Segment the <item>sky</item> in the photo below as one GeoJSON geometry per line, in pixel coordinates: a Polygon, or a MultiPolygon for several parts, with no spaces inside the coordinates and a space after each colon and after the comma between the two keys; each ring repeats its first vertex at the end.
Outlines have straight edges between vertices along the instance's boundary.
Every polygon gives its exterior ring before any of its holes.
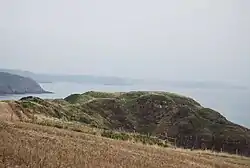
{"type": "Polygon", "coordinates": [[[86,74],[115,76],[139,78],[153,78],[173,80],[198,80],[231,81],[250,84],[250,0],[244,0],[143,0],[61,0],[0,0],[0,68],[10,68],[27,70],[40,73],[75,74],[86,74]]]}

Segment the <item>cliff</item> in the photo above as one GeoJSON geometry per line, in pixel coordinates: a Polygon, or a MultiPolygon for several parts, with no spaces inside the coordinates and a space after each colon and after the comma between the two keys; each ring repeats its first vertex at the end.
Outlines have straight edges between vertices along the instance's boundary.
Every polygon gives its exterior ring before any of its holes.
{"type": "Polygon", "coordinates": [[[12,74],[4,72],[0,72],[0,95],[11,94],[25,94],[30,93],[34,94],[47,93],[51,93],[42,89],[40,85],[32,79],[30,78],[24,77],[17,75],[12,74]]]}

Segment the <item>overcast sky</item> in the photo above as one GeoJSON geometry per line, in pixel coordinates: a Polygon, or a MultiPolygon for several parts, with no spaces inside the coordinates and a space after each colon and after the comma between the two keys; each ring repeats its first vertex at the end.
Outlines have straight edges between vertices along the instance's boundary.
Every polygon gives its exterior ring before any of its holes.
{"type": "Polygon", "coordinates": [[[250,0],[104,0],[0,0],[0,68],[14,68],[46,73],[83,74],[107,75],[148,78],[157,78],[182,80],[217,80],[234,81],[246,83],[250,81],[250,0]]]}

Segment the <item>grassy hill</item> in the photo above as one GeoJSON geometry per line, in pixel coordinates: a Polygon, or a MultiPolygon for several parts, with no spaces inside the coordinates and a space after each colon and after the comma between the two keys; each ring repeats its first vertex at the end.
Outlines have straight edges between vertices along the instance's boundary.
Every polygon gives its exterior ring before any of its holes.
{"type": "MultiPolygon", "coordinates": [[[[229,121],[218,112],[202,106],[196,101],[190,98],[166,92],[151,92],[145,91],[118,93],[108,93],[91,91],[81,94],[75,94],[59,100],[43,100],[39,98],[29,97],[25,97],[18,101],[8,101],[0,103],[0,108],[4,109],[5,113],[0,114],[0,118],[7,118],[8,114],[11,114],[10,118],[18,120],[34,122],[37,123],[48,122],[48,119],[55,123],[55,121],[66,122],[75,122],[104,130],[120,131],[134,133],[134,132],[149,136],[156,137],[157,139],[173,141],[171,143],[179,147],[194,149],[209,149],[217,151],[222,151],[230,153],[234,153],[250,156],[250,130],[229,121]]],[[[63,127],[63,125],[57,125],[57,127],[63,127]]]]}
{"type": "Polygon", "coordinates": [[[84,133],[51,127],[42,126],[35,124],[20,122],[14,121],[16,122],[0,122],[0,167],[20,167],[24,168],[28,167],[53,168],[62,168],[66,167],[83,168],[97,167],[104,168],[115,168],[120,167],[127,168],[184,168],[213,168],[217,167],[224,168],[248,168],[250,165],[250,159],[245,157],[220,153],[213,153],[209,151],[193,151],[181,149],[168,148],[164,148],[154,145],[147,145],[140,143],[136,143],[132,141],[128,141],[114,140],[100,136],[96,133],[95,135],[89,134],[96,130],[90,131],[91,127],[86,127],[84,133]]]}

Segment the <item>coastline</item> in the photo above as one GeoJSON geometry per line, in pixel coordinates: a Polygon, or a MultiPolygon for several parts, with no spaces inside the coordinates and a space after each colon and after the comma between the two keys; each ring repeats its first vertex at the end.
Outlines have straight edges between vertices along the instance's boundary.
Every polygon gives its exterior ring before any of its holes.
{"type": "Polygon", "coordinates": [[[36,94],[56,94],[54,92],[48,91],[44,91],[40,92],[25,92],[19,93],[21,92],[17,93],[19,92],[13,93],[5,93],[7,94],[3,93],[0,93],[0,96],[4,96],[2,97],[7,96],[21,95],[36,94]]]}

